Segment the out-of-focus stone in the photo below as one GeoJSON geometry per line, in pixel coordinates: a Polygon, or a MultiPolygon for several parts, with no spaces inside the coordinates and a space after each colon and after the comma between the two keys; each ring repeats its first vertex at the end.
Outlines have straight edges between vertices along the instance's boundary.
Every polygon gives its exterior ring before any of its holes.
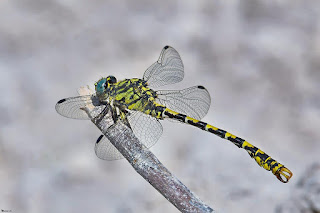
{"type": "Polygon", "coordinates": [[[279,205],[276,209],[275,213],[294,213],[298,212],[307,213],[320,213],[320,163],[316,163],[308,167],[306,171],[299,181],[296,187],[288,200],[279,205]]]}

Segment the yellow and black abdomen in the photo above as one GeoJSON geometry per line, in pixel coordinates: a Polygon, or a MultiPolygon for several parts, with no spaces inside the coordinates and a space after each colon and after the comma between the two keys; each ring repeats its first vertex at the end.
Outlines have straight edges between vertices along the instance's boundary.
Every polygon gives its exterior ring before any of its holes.
{"type": "Polygon", "coordinates": [[[147,87],[147,83],[143,80],[139,79],[127,79],[118,83],[111,91],[110,96],[118,106],[131,110],[140,111],[158,119],[170,118],[194,126],[228,140],[240,148],[242,148],[247,151],[250,156],[262,167],[267,170],[272,172],[279,180],[286,183],[290,179],[292,175],[291,171],[273,159],[263,151],[244,140],[226,131],[213,126],[209,124],[192,118],[171,110],[160,104],[156,103],[155,99],[157,98],[156,92],[147,87]]]}
{"type": "Polygon", "coordinates": [[[251,157],[254,158],[258,165],[269,171],[271,171],[280,181],[285,183],[289,181],[292,176],[292,172],[283,165],[273,159],[263,151],[251,144],[245,140],[234,135],[226,131],[213,126],[207,123],[194,119],[183,114],[178,113],[167,108],[165,108],[162,113],[162,117],[165,118],[165,117],[180,121],[181,122],[186,123],[199,128],[203,130],[214,134],[222,138],[226,139],[230,141],[238,147],[246,150],[251,157]]]}

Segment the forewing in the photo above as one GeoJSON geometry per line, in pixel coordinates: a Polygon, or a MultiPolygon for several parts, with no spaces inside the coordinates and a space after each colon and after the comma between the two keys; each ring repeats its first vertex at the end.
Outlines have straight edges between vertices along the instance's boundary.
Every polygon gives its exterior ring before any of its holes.
{"type": "MultiPolygon", "coordinates": [[[[161,135],[163,130],[161,123],[157,119],[138,111],[132,111],[130,115],[127,116],[128,121],[135,135],[139,140],[142,143],[148,148],[152,146],[157,142],[161,135]]],[[[100,136],[97,141],[95,147],[95,152],[97,156],[101,159],[106,160],[115,160],[123,158],[122,154],[117,150],[109,140],[105,137],[100,136]]]]}
{"type": "Polygon", "coordinates": [[[154,88],[162,86],[176,83],[182,81],[184,77],[184,68],[183,63],[178,52],[173,48],[169,46],[165,46],[162,50],[162,51],[159,57],[158,61],[151,65],[145,72],[143,78],[148,84],[151,88],[154,88]]]}
{"type": "Polygon", "coordinates": [[[210,95],[206,89],[202,86],[195,86],[181,90],[161,90],[157,91],[158,98],[155,100],[159,103],[167,107],[172,110],[189,116],[198,120],[202,119],[207,113],[210,107],[211,100],[210,95]]]}
{"type": "Polygon", "coordinates": [[[56,111],[61,115],[65,117],[76,119],[90,119],[87,114],[87,113],[81,109],[90,104],[93,104],[93,96],[91,95],[87,95],[85,96],[81,96],[73,97],[62,99],[59,101],[57,103],[55,107],[56,111]]]}

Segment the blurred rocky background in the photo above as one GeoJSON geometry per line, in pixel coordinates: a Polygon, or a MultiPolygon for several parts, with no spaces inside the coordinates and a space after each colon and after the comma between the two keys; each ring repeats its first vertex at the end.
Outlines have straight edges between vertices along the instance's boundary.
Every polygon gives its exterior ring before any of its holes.
{"type": "Polygon", "coordinates": [[[320,213],[320,163],[314,163],[309,167],[305,170],[305,174],[300,178],[297,184],[295,189],[290,194],[289,198],[279,205],[276,210],[276,213],[297,213],[301,212],[306,213],[320,213]]]}
{"type": "MultiPolygon", "coordinates": [[[[43,213],[99,212],[178,212],[175,208],[134,171],[125,160],[108,162],[97,158],[93,150],[94,144],[100,133],[91,122],[67,119],[58,115],[54,108],[57,101],[63,98],[77,95],[76,89],[84,85],[93,85],[100,77],[112,74],[119,79],[143,76],[143,71],[157,59],[163,46],[171,45],[181,54],[185,67],[185,78],[182,83],[168,87],[180,89],[194,85],[205,85],[212,97],[212,106],[204,120],[248,140],[288,167],[294,174],[289,183],[284,184],[277,180],[271,172],[264,171],[242,150],[220,138],[186,125],[163,121],[164,134],[152,150],[163,163],[187,186],[209,205],[219,212],[289,212],[300,193],[312,192],[319,196],[319,185],[302,182],[313,174],[306,168],[317,169],[312,165],[320,161],[320,109],[320,10],[320,0],[270,0],[266,1],[244,0],[215,1],[205,0],[191,1],[133,1],[17,0],[1,0],[0,6],[0,209],[15,212],[43,213]]],[[[304,212],[297,207],[292,207],[298,212],[304,212]]],[[[303,203],[310,206],[311,202],[303,203]]]]}

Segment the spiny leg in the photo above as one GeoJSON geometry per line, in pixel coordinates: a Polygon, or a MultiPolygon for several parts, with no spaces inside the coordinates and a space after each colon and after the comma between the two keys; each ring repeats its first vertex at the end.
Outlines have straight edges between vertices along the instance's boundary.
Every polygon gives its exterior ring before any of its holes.
{"type": "Polygon", "coordinates": [[[273,159],[263,151],[251,144],[245,140],[238,137],[224,130],[218,128],[206,123],[192,118],[182,114],[178,113],[167,108],[166,107],[162,113],[162,117],[168,117],[179,121],[185,123],[192,125],[199,128],[203,130],[214,134],[222,138],[226,139],[230,141],[238,147],[246,150],[251,157],[254,158],[258,165],[269,171],[271,171],[280,181],[285,183],[289,181],[292,176],[292,172],[283,165],[273,159]]]}
{"type": "Polygon", "coordinates": [[[119,103],[119,102],[116,101],[112,103],[114,103],[114,104],[112,108],[112,116],[115,123],[120,119],[121,121],[131,129],[130,123],[129,122],[127,118],[127,114],[128,116],[130,113],[124,106],[119,103]]]}
{"type": "Polygon", "coordinates": [[[94,118],[93,119],[95,123],[99,123],[109,111],[110,107],[111,109],[110,105],[105,105],[105,107],[99,115],[94,118]]]}
{"type": "Polygon", "coordinates": [[[128,116],[130,112],[129,112],[126,110],[120,110],[120,118],[124,123],[126,125],[131,129],[132,129],[130,124],[127,118],[127,116],[128,116]]]}
{"type": "Polygon", "coordinates": [[[114,123],[116,123],[118,119],[119,116],[118,115],[117,110],[115,106],[111,107],[111,112],[114,123]]]}

